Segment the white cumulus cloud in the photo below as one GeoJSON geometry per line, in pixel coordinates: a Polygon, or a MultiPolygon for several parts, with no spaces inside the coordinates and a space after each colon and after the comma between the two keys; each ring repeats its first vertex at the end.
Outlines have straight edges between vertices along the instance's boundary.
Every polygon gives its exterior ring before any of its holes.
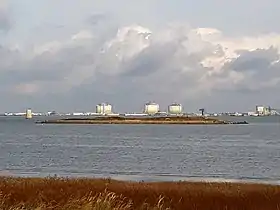
{"type": "Polygon", "coordinates": [[[165,104],[173,102],[189,103],[202,102],[207,104],[209,98],[219,99],[219,92],[227,91],[233,98],[235,94],[248,94],[248,101],[243,103],[248,105],[253,97],[257,97],[251,92],[264,90],[275,91],[280,89],[280,66],[279,62],[280,34],[275,33],[249,37],[228,37],[220,30],[213,28],[192,28],[186,24],[170,24],[160,29],[152,29],[135,24],[120,28],[104,39],[103,33],[98,35],[98,31],[82,30],[71,35],[65,40],[52,40],[29,49],[25,48],[15,50],[5,46],[0,47],[0,94],[39,95],[48,98],[48,102],[51,103],[51,97],[60,96],[62,106],[66,105],[62,101],[74,100],[83,96],[83,100],[92,103],[104,100],[123,106],[127,102],[136,109],[138,104],[150,100],[154,100],[165,104]],[[93,99],[84,99],[88,97],[93,99]]]}

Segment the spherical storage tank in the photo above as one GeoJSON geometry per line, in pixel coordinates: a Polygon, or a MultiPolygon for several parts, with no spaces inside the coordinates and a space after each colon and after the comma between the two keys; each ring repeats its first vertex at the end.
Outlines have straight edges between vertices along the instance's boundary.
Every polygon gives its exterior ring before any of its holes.
{"type": "Polygon", "coordinates": [[[159,105],[155,103],[147,103],[146,105],[145,103],[144,109],[144,113],[149,114],[155,114],[159,112],[159,105]]]}
{"type": "Polygon", "coordinates": [[[182,105],[180,104],[175,103],[168,106],[168,113],[171,114],[181,114],[182,112],[182,105]]]}
{"type": "Polygon", "coordinates": [[[104,103],[96,105],[96,113],[101,114],[111,114],[112,112],[112,105],[111,105],[107,103],[104,103]]]}

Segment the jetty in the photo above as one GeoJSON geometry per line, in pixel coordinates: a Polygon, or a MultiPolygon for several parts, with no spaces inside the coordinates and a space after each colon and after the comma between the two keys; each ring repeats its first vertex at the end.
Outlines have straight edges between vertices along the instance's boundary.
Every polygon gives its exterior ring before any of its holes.
{"type": "Polygon", "coordinates": [[[139,117],[107,116],[103,116],[99,117],[76,118],[59,119],[53,120],[47,120],[38,122],[36,123],[47,124],[189,124],[196,125],[203,124],[203,125],[207,124],[211,125],[222,124],[248,124],[246,121],[242,122],[234,122],[221,120],[212,118],[191,116],[179,116],[149,117],[139,117]]]}

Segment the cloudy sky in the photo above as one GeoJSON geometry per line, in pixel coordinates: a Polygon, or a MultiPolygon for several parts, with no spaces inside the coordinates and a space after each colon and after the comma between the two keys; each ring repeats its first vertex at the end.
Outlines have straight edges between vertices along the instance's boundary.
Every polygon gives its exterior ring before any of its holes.
{"type": "Polygon", "coordinates": [[[166,0],[118,0],[114,1],[104,0],[0,0],[0,112],[22,111],[29,107],[36,111],[93,111],[96,103],[107,102],[112,103],[116,111],[142,111],[144,102],[153,101],[159,103],[163,111],[169,103],[177,102],[183,104],[186,111],[194,111],[202,107],[209,111],[250,111],[258,104],[270,105],[280,109],[280,64],[279,60],[280,46],[280,0],[274,0],[237,0],[233,1],[211,0],[178,0],[174,1],[166,0]]]}

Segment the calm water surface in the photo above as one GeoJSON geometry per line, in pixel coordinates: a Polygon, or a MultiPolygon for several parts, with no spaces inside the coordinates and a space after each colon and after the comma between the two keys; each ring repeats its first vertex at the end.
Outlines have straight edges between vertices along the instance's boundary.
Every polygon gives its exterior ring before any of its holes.
{"type": "Polygon", "coordinates": [[[168,180],[204,178],[220,179],[278,181],[280,177],[280,117],[256,118],[238,118],[238,120],[248,120],[250,125],[211,125],[207,126],[177,125],[43,125],[34,123],[35,119],[31,121],[15,117],[0,117],[0,171],[4,174],[8,174],[24,176],[46,176],[55,174],[65,176],[111,177],[120,179],[141,180],[168,180]]]}

